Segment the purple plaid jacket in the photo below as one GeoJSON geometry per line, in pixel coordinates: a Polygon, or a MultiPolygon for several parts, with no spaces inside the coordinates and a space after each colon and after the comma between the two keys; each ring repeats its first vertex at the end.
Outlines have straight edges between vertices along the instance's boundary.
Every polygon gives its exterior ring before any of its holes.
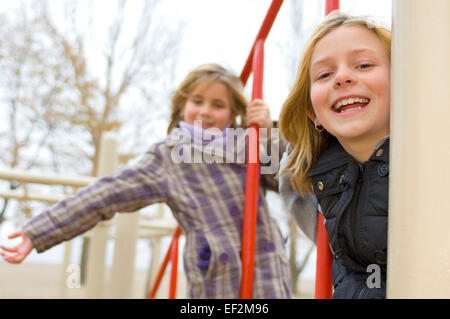
{"type": "MultiPolygon", "coordinates": [[[[69,197],[34,218],[25,225],[24,230],[33,242],[38,252],[42,252],[63,241],[71,239],[95,226],[98,222],[110,219],[118,212],[132,212],[154,203],[167,203],[186,236],[186,244],[184,250],[184,265],[187,278],[189,298],[239,298],[241,279],[241,248],[245,179],[245,164],[213,163],[175,163],[171,157],[174,146],[182,143],[171,134],[162,142],[154,145],[136,165],[122,170],[115,174],[100,179],[91,185],[80,190],[76,195],[69,197]],[[206,244],[208,252],[201,257],[206,244]],[[206,265],[202,262],[208,258],[206,265]]],[[[290,298],[290,275],[283,238],[275,221],[270,217],[265,197],[265,189],[277,190],[277,183],[272,175],[262,174],[260,180],[254,273],[253,298],[290,298]]],[[[206,151],[187,144],[182,146],[202,152],[206,151]]],[[[285,148],[280,147],[280,153],[285,148]]]]}

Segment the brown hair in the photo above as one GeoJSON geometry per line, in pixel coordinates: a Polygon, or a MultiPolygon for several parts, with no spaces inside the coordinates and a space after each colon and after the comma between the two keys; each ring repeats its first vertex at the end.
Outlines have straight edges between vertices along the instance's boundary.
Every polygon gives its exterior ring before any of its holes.
{"type": "Polygon", "coordinates": [[[243,93],[244,88],[240,78],[221,66],[216,64],[205,64],[199,66],[190,72],[181,83],[171,98],[171,108],[172,108],[169,126],[167,131],[170,133],[172,129],[176,127],[182,119],[182,110],[191,93],[200,82],[205,80],[213,82],[219,82],[225,85],[230,93],[231,116],[241,116],[241,122],[238,126],[242,126],[245,116],[248,102],[243,93]]]}
{"type": "Polygon", "coordinates": [[[326,17],[324,21],[318,25],[308,40],[303,53],[297,73],[296,81],[291,91],[283,105],[280,115],[279,126],[282,134],[290,144],[290,148],[287,160],[287,164],[279,174],[282,175],[289,171],[292,186],[302,194],[308,192],[312,192],[311,185],[311,181],[308,175],[311,168],[317,161],[319,156],[329,141],[330,135],[326,132],[319,134],[315,129],[314,124],[308,117],[308,112],[313,112],[312,102],[310,96],[310,90],[311,86],[309,69],[310,67],[312,54],[315,46],[318,41],[331,31],[343,25],[364,27],[374,32],[384,46],[390,61],[391,34],[390,30],[382,26],[367,18],[361,17],[353,17],[334,11],[326,17]]]}

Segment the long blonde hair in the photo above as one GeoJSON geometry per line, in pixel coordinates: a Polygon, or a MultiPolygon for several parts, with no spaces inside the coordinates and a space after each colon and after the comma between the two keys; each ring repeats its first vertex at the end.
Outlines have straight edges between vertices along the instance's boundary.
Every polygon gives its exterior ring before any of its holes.
{"type": "MultiPolygon", "coordinates": [[[[170,121],[167,132],[170,133],[179,123],[182,119],[182,110],[188,98],[197,85],[202,81],[219,82],[225,85],[228,89],[230,95],[231,113],[231,117],[240,116],[242,121],[238,125],[242,126],[244,121],[248,102],[243,93],[244,89],[243,85],[239,77],[221,66],[217,64],[203,64],[192,70],[181,83],[171,98],[171,114],[170,121]]],[[[233,127],[237,124],[233,122],[233,127]]]]}
{"type": "Polygon", "coordinates": [[[362,17],[351,17],[336,11],[328,15],[321,24],[318,25],[308,40],[303,53],[297,73],[296,81],[291,91],[283,105],[280,115],[279,126],[282,134],[290,144],[290,148],[286,165],[279,174],[282,175],[289,172],[292,186],[303,195],[308,192],[312,193],[311,180],[308,175],[311,168],[317,161],[321,153],[328,143],[330,139],[330,135],[326,132],[318,133],[315,129],[314,123],[308,117],[308,112],[314,113],[310,95],[311,86],[309,69],[313,50],[318,41],[331,31],[343,25],[364,27],[374,32],[384,46],[389,59],[391,55],[391,33],[389,29],[376,23],[370,19],[362,17]]]}

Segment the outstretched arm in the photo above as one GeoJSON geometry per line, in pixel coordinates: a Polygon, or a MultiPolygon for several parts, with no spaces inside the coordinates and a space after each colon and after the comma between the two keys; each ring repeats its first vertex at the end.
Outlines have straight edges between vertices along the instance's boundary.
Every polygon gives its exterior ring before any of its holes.
{"type": "Polygon", "coordinates": [[[5,251],[14,254],[6,254],[2,251],[0,251],[0,254],[3,258],[6,261],[13,264],[18,264],[22,262],[28,255],[34,247],[34,246],[30,238],[26,235],[24,231],[21,230],[10,235],[7,237],[10,239],[16,238],[21,236],[23,240],[18,246],[10,247],[0,246],[1,249],[5,251]]]}
{"type": "Polygon", "coordinates": [[[38,215],[23,226],[23,230],[31,240],[37,252],[40,253],[64,241],[70,240],[96,226],[99,222],[111,219],[118,212],[132,212],[156,202],[163,202],[167,200],[167,173],[164,166],[165,159],[158,148],[156,143],[138,163],[130,167],[125,168],[114,174],[101,178],[94,183],[80,190],[74,195],[67,198],[38,215]]]}

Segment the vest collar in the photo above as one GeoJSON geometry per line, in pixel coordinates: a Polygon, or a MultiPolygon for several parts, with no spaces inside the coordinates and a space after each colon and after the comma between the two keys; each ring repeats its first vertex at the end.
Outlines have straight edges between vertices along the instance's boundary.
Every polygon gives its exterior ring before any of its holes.
{"type": "MultiPolygon", "coordinates": [[[[322,153],[319,157],[317,162],[310,171],[309,176],[312,176],[323,173],[332,169],[345,165],[350,162],[357,162],[350,154],[349,155],[334,136],[330,136],[330,140],[329,144],[322,153]]],[[[370,158],[369,157],[369,161],[378,161],[389,162],[389,141],[390,137],[386,136],[378,141],[370,158]]]]}

